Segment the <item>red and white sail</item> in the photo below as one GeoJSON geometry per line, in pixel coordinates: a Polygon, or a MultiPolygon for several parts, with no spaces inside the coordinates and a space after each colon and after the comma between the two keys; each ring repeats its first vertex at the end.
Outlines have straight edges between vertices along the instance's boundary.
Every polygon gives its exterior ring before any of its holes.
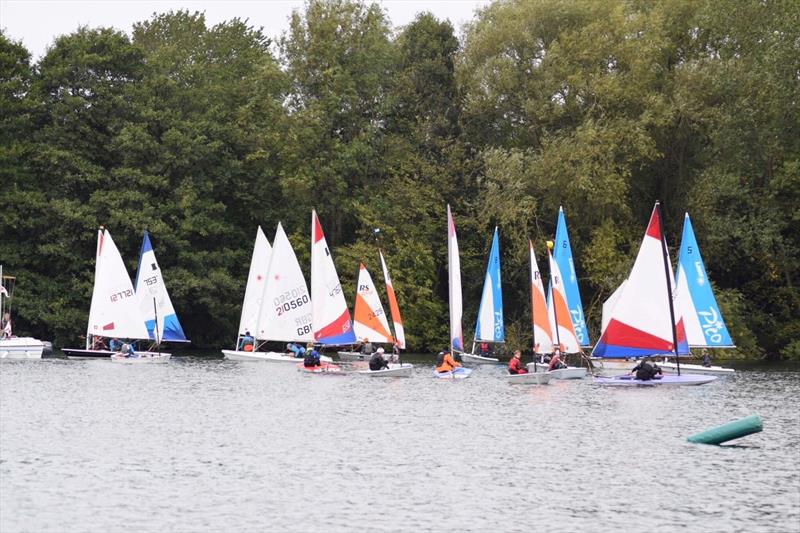
{"type": "Polygon", "coordinates": [[[386,263],[383,256],[382,252],[379,251],[386,287],[395,334],[395,338],[398,348],[405,349],[406,345],[402,320],[400,313],[398,304],[386,263]]]}
{"type": "Polygon", "coordinates": [[[354,308],[354,329],[357,340],[361,342],[392,343],[393,341],[388,322],[376,288],[368,271],[362,262],[360,268],[357,286],[356,300],[354,308]]]}
{"type": "Polygon", "coordinates": [[[541,274],[539,270],[532,242],[529,239],[529,244],[531,271],[531,302],[534,352],[540,354],[553,353],[552,331],[549,317],[543,283],[541,274]]]}

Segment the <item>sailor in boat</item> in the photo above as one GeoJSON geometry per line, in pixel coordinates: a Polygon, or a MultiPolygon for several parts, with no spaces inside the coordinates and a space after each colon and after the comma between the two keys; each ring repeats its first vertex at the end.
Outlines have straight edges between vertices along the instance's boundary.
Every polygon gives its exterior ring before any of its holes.
{"type": "Polygon", "coordinates": [[[646,381],[654,379],[660,379],[662,372],[661,368],[655,364],[651,364],[650,358],[646,356],[642,360],[641,362],[632,369],[630,373],[635,375],[637,380],[646,381]]]}
{"type": "Polygon", "coordinates": [[[122,358],[135,358],[140,357],[136,353],[134,349],[133,344],[126,343],[121,346],[120,351],[114,354],[113,357],[122,358]]]}
{"type": "Polygon", "coordinates": [[[515,350],[512,358],[509,363],[508,368],[509,373],[513,375],[520,374],[524,374],[528,373],[527,369],[522,365],[521,358],[521,350],[515,350]]]}
{"type": "Polygon", "coordinates": [[[707,367],[711,367],[712,365],[711,359],[706,348],[703,348],[701,353],[703,357],[702,366],[707,367]]]}
{"type": "Polygon", "coordinates": [[[392,347],[392,353],[390,362],[393,363],[399,363],[400,351],[399,343],[395,342],[392,347]]]}
{"type": "Polygon", "coordinates": [[[481,342],[480,345],[480,355],[486,357],[490,356],[490,350],[489,343],[487,342],[481,342]]]}
{"type": "Polygon", "coordinates": [[[364,344],[362,345],[361,350],[362,355],[366,356],[370,356],[373,354],[374,350],[372,343],[370,342],[368,338],[364,338],[364,344]]]}
{"type": "Polygon", "coordinates": [[[319,354],[315,349],[311,348],[311,349],[306,350],[303,363],[304,367],[308,368],[312,368],[321,366],[321,360],[319,354]]]}
{"type": "Polygon", "coordinates": [[[555,346],[554,353],[552,357],[549,362],[548,371],[550,371],[562,368],[566,368],[567,366],[561,359],[561,352],[559,348],[555,346]]]}
{"type": "Polygon", "coordinates": [[[306,349],[296,343],[287,343],[286,347],[288,352],[295,358],[303,358],[305,354],[306,349]]]}
{"type": "Polygon", "coordinates": [[[109,342],[109,350],[115,352],[120,351],[122,345],[121,341],[117,338],[112,338],[109,342]]]}
{"type": "Polygon", "coordinates": [[[388,363],[384,357],[384,349],[381,347],[379,347],[369,360],[369,367],[371,371],[376,371],[389,368],[388,363]]]}
{"type": "Polygon", "coordinates": [[[247,329],[245,333],[240,342],[239,350],[247,352],[252,352],[254,349],[255,340],[247,329]]]}
{"type": "Polygon", "coordinates": [[[440,373],[451,372],[457,368],[462,366],[460,362],[456,361],[450,354],[449,349],[446,349],[438,353],[437,360],[437,364],[436,371],[440,373]]]}
{"type": "Polygon", "coordinates": [[[105,340],[103,337],[98,336],[94,336],[92,340],[92,350],[106,350],[108,349],[106,345],[105,340]]]}
{"type": "Polygon", "coordinates": [[[0,338],[5,339],[12,337],[12,323],[10,313],[6,312],[3,316],[2,320],[0,324],[2,327],[2,333],[0,334],[0,338]]]}

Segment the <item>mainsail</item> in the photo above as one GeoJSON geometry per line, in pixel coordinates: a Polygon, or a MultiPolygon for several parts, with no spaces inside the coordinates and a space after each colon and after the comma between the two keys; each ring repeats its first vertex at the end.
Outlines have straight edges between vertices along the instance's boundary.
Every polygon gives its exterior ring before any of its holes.
{"type": "Polygon", "coordinates": [[[279,222],[276,232],[271,253],[258,321],[254,336],[258,339],[290,342],[308,342],[313,341],[311,301],[303,274],[293,249],[280,223],[279,222]]]}
{"type": "Polygon", "coordinates": [[[550,270],[551,296],[548,306],[548,315],[553,335],[554,342],[560,344],[560,350],[565,353],[578,353],[580,348],[568,306],[564,283],[559,266],[548,249],[548,254],[550,270]]]}
{"type": "Polygon", "coordinates": [[[677,271],[677,282],[678,300],[685,325],[689,345],[693,347],[722,348],[731,348],[735,347],[726,326],[713,292],[696,239],[689,214],[686,212],[677,271]]]}
{"type": "Polygon", "coordinates": [[[386,287],[395,333],[395,338],[398,348],[403,349],[406,347],[402,319],[400,313],[398,304],[386,263],[383,256],[382,252],[379,251],[386,287]]]}
{"type": "Polygon", "coordinates": [[[448,231],[448,256],[449,290],[450,330],[450,340],[451,350],[463,351],[462,312],[462,295],[459,252],[456,233],[456,229],[449,204],[447,207],[448,231]]]}
{"type": "Polygon", "coordinates": [[[312,214],[311,284],[313,333],[315,342],[322,344],[339,345],[355,343],[356,338],[347,306],[336,269],[321,226],[315,210],[312,214]]]}
{"type": "Polygon", "coordinates": [[[674,337],[677,337],[677,354],[688,354],[688,346],[684,325],[679,309],[675,309],[673,325],[670,315],[670,301],[674,277],[665,246],[660,215],[657,202],[651,215],[646,233],[633,266],[622,291],[613,307],[608,324],[592,353],[593,356],[611,358],[636,357],[654,355],[667,355],[675,352],[674,337]]]}
{"type": "Polygon", "coordinates": [[[393,341],[388,322],[376,288],[368,271],[362,262],[360,268],[357,286],[356,300],[354,308],[354,329],[357,340],[361,342],[367,341],[379,343],[392,343],[393,341]]]}
{"type": "Polygon", "coordinates": [[[495,227],[486,273],[482,296],[478,313],[475,332],[475,341],[498,342],[504,342],[503,304],[502,297],[500,262],[498,229],[495,227]]]}
{"type": "Polygon", "coordinates": [[[565,215],[562,207],[560,206],[556,234],[555,249],[553,253],[555,260],[558,264],[561,272],[567,276],[562,277],[568,306],[575,332],[580,346],[588,347],[591,343],[583,311],[578,281],[568,233],[565,215]]]}
{"type": "Polygon", "coordinates": [[[135,286],[136,294],[139,301],[139,307],[149,334],[149,338],[158,342],[164,341],[187,342],[186,338],[173,306],[164,282],[163,276],[156,259],[149,236],[149,232],[145,231],[141,248],[135,286]],[[156,331],[158,318],[158,329],[163,331],[163,335],[156,331]]]}
{"type": "Polygon", "coordinates": [[[536,259],[532,242],[529,239],[529,244],[531,271],[531,298],[533,345],[534,352],[540,354],[552,353],[553,349],[553,343],[551,326],[549,318],[542,279],[536,259]]]}
{"type": "Polygon", "coordinates": [[[242,306],[239,330],[240,336],[248,332],[256,333],[268,271],[272,249],[260,225],[257,230],[249,271],[246,289],[242,306]]]}

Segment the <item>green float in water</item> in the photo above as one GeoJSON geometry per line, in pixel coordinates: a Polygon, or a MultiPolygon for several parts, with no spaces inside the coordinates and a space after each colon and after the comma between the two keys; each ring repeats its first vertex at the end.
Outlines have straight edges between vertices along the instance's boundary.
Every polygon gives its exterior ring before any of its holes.
{"type": "Polygon", "coordinates": [[[762,420],[759,415],[752,415],[742,419],[709,429],[703,432],[688,437],[687,440],[694,443],[715,444],[720,444],[738,438],[754,433],[761,432],[763,428],[762,420]]]}

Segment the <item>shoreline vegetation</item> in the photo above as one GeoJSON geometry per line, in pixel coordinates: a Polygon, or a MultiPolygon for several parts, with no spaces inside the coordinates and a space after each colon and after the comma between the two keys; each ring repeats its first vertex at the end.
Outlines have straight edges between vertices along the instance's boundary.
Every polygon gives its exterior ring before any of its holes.
{"type": "Polygon", "coordinates": [[[0,261],[17,282],[10,304],[17,334],[52,340],[56,348],[81,342],[91,298],[97,226],[111,229],[130,273],[135,271],[142,231],[148,230],[186,333],[201,350],[229,347],[235,337],[252,243],[259,224],[271,242],[279,220],[283,224],[308,280],[311,209],[323,217],[346,299],[352,307],[359,263],[378,269],[377,243],[385,251],[405,320],[409,351],[437,353],[448,337],[445,204],[451,204],[459,226],[467,346],[478,307],[491,228],[500,226],[508,347],[530,348],[528,238],[542,255],[545,241],[553,239],[560,205],[564,207],[591,339],[598,339],[602,304],[628,273],[654,200],[661,199],[670,254],[677,258],[684,212],[690,213],[717,300],[737,349],[713,352],[715,360],[800,359],[800,109],[800,3],[750,0],[643,2],[565,2],[558,0],[496,2],[477,12],[460,34],[449,22],[421,12],[409,25],[395,29],[377,3],[309,0],[282,36],[267,36],[242,18],[208,26],[202,13],[179,11],[157,13],[126,31],[84,27],[56,38],[43,57],[34,63],[28,49],[0,34],[0,261]]]}

